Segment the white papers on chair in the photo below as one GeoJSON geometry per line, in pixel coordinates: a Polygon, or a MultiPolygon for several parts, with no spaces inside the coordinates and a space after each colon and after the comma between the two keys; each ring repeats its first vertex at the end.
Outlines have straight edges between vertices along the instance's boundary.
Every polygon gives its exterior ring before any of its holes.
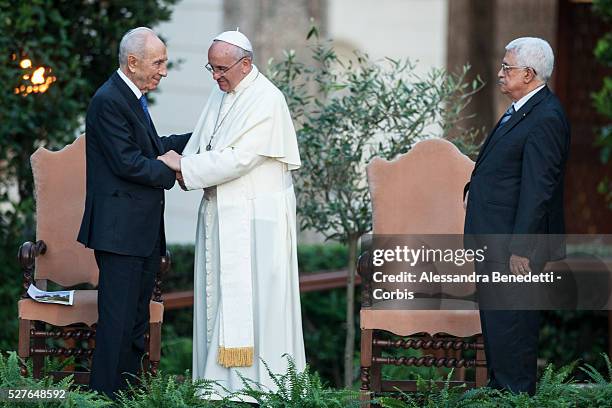
{"type": "Polygon", "coordinates": [[[51,303],[65,305],[73,305],[74,290],[66,291],[43,291],[37,288],[32,284],[31,284],[28,289],[27,293],[32,299],[38,302],[45,303],[51,303]]]}

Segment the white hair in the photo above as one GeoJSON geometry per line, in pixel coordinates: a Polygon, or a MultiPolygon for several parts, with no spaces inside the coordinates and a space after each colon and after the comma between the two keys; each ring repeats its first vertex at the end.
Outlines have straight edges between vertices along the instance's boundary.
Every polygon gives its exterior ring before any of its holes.
{"type": "Polygon", "coordinates": [[[548,42],[540,38],[530,37],[521,37],[510,42],[505,48],[505,50],[514,54],[516,58],[516,64],[520,66],[529,67],[535,71],[536,77],[544,82],[548,81],[552,74],[554,63],[554,55],[551,47],[548,42]]]}
{"type": "Polygon", "coordinates": [[[131,54],[136,55],[140,57],[144,57],[145,46],[147,38],[151,36],[158,38],[154,31],[147,27],[138,27],[128,31],[122,38],[120,42],[118,56],[119,62],[119,66],[123,67],[127,66],[128,55],[131,54]]]}

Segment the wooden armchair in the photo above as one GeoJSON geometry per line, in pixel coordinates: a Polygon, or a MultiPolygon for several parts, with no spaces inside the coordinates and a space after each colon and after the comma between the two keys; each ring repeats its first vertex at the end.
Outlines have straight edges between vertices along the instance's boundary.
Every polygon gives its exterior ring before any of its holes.
{"type": "MultiPolygon", "coordinates": [[[[31,157],[31,164],[34,177],[36,205],[36,242],[25,242],[19,250],[18,258],[23,270],[23,293],[18,303],[19,331],[18,355],[23,358],[31,358],[33,363],[33,376],[41,377],[45,356],[74,357],[79,366],[90,366],[91,358],[95,345],[95,326],[98,318],[97,297],[98,270],[93,252],[76,241],[85,202],[85,136],[83,135],[59,152],[52,152],[40,147],[31,157]],[[73,306],[39,303],[29,298],[26,292],[30,284],[34,283],[39,289],[46,290],[49,281],[60,286],[60,290],[76,287],[73,306]]],[[[155,374],[160,360],[161,340],[161,327],[164,309],[161,298],[161,275],[170,268],[170,256],[163,257],[150,306],[150,329],[146,337],[147,347],[143,368],[155,374]]],[[[89,371],[64,371],[50,373],[58,379],[73,373],[76,383],[85,384],[89,382],[89,371]]]]}
{"type": "MultiPolygon", "coordinates": [[[[467,383],[468,387],[486,385],[486,365],[478,310],[426,310],[403,310],[399,307],[392,310],[383,310],[373,307],[371,296],[372,280],[372,253],[366,250],[359,259],[358,272],[362,279],[362,304],[360,314],[361,338],[361,391],[364,402],[370,400],[373,394],[397,390],[414,391],[416,386],[414,381],[394,381],[381,379],[382,365],[440,367],[455,368],[456,377],[464,381],[465,368],[476,367],[475,382],[453,381],[453,383],[467,383]],[[382,356],[382,350],[391,348],[402,349],[422,349],[424,354],[420,357],[398,357],[382,356]],[[466,359],[462,353],[470,349],[476,358],[466,359]],[[477,339],[467,342],[465,337],[477,339]]],[[[456,239],[463,233],[465,211],[462,206],[462,192],[473,168],[473,162],[448,141],[440,139],[420,141],[407,153],[392,162],[377,158],[366,167],[373,208],[373,235],[410,234],[457,234],[456,239]]]]}

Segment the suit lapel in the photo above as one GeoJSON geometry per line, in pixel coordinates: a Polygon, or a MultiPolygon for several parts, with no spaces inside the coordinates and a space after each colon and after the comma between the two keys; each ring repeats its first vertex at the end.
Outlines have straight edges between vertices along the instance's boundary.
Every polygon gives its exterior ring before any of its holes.
{"type": "Polygon", "coordinates": [[[500,124],[501,118],[499,119],[495,127],[493,129],[488,135],[480,150],[480,152],[477,158],[476,162],[476,166],[481,162],[483,155],[484,157],[484,152],[486,151],[489,144],[492,138],[500,124]]]}
{"type": "Polygon", "coordinates": [[[140,103],[132,91],[119,75],[116,71],[112,77],[112,79],[115,85],[127,102],[132,111],[133,111],[145,127],[150,138],[153,146],[160,154],[163,154],[163,147],[153,126],[152,118],[150,122],[140,104],[140,103]]]}
{"type": "Polygon", "coordinates": [[[550,91],[546,85],[544,88],[539,91],[528,100],[526,104],[513,114],[511,118],[500,128],[499,124],[501,120],[499,121],[493,131],[489,135],[482,148],[475,165],[475,170],[487,155],[502,138],[530,113],[533,108],[549,95],[550,91]]]}

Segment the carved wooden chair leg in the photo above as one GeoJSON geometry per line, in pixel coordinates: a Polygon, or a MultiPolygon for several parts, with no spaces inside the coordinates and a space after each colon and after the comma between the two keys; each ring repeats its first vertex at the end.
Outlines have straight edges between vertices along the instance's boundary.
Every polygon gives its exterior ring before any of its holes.
{"type": "MultiPolygon", "coordinates": [[[[372,361],[370,375],[371,373],[371,388],[374,394],[382,392],[382,369],[383,365],[372,361]]],[[[382,347],[376,344],[376,340],[374,330],[372,330],[373,334],[372,349],[372,356],[373,358],[382,356],[382,347]]]]}
{"type": "Polygon", "coordinates": [[[28,375],[27,368],[25,363],[26,359],[30,357],[30,333],[32,324],[30,320],[24,319],[19,319],[19,336],[18,351],[18,355],[23,361],[23,363],[20,363],[20,367],[21,375],[24,376],[28,375]]]}
{"type": "Polygon", "coordinates": [[[361,382],[360,393],[360,400],[363,407],[369,408],[373,395],[371,391],[371,375],[370,371],[372,366],[373,338],[373,330],[364,329],[366,330],[361,330],[361,363],[360,378],[361,382]]]}
{"type": "Polygon", "coordinates": [[[31,356],[32,366],[32,376],[37,379],[38,379],[42,378],[42,374],[44,365],[44,356],[39,354],[34,354],[31,356]]]}
{"type": "Polygon", "coordinates": [[[145,344],[144,353],[141,359],[141,364],[139,374],[140,375],[147,373],[150,373],[150,329],[149,327],[149,331],[145,333],[144,338],[145,344]]]}
{"type": "Polygon", "coordinates": [[[475,383],[476,387],[484,387],[487,383],[487,374],[486,359],[485,355],[483,339],[482,335],[477,336],[476,362],[475,371],[475,383]]]}
{"type": "Polygon", "coordinates": [[[149,350],[150,372],[153,375],[157,375],[159,363],[161,355],[161,323],[157,322],[158,323],[151,323],[149,330],[149,350]]]}

